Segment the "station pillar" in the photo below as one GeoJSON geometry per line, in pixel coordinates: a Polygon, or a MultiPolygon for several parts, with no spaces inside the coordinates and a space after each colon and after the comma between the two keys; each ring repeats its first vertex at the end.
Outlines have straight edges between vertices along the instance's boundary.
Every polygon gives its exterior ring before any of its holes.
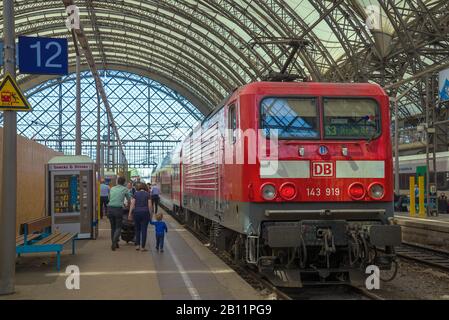
{"type": "MultiPolygon", "coordinates": [[[[17,169],[17,118],[16,111],[3,111],[4,124],[3,129],[3,146],[2,177],[1,182],[3,187],[0,197],[0,294],[10,294],[14,293],[15,287],[15,268],[16,250],[15,246],[16,232],[16,215],[17,169]]],[[[14,0],[3,0],[3,29],[4,51],[4,74],[9,73],[14,80],[16,79],[15,64],[15,33],[14,4],[14,0]]]]}

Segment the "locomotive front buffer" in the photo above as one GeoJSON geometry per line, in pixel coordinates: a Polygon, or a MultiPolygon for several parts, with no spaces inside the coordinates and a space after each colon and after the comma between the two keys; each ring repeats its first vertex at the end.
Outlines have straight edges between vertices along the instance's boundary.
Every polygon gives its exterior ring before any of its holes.
{"type": "MultiPolygon", "coordinates": [[[[281,287],[298,287],[315,284],[348,283],[354,275],[363,274],[369,265],[375,265],[381,270],[391,270],[397,266],[395,260],[394,247],[401,245],[401,230],[400,226],[392,224],[392,220],[366,220],[362,221],[350,220],[345,217],[337,218],[344,210],[320,210],[320,218],[283,221],[262,221],[259,236],[250,236],[247,240],[247,261],[257,265],[259,270],[274,284],[281,287]]],[[[299,211],[291,212],[285,212],[285,216],[300,215],[310,216],[311,212],[299,211]]],[[[281,215],[280,209],[273,213],[268,210],[265,215],[275,217],[281,215]]],[[[346,214],[356,213],[351,210],[346,210],[346,214]]],[[[384,216],[382,210],[378,210],[380,216],[384,216]]],[[[371,210],[370,215],[375,214],[375,210],[371,210]]]]}

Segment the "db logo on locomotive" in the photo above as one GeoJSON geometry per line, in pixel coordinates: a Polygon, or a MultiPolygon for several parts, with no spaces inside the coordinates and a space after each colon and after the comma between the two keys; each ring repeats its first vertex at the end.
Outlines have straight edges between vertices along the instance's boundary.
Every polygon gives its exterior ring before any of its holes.
{"type": "Polygon", "coordinates": [[[312,165],[312,176],[317,177],[333,177],[334,173],[333,167],[334,167],[332,162],[313,162],[312,165]]]}

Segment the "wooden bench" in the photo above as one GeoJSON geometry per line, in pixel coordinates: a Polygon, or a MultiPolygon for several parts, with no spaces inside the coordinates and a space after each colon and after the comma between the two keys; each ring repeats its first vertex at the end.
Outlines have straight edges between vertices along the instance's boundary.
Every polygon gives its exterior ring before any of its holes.
{"type": "Polygon", "coordinates": [[[69,233],[59,233],[61,232],[50,233],[49,230],[51,226],[51,217],[44,217],[35,219],[22,224],[20,230],[21,235],[16,238],[16,252],[19,256],[24,253],[51,252],[56,252],[57,256],[57,270],[60,271],[60,254],[63,249],[65,244],[71,241],[72,243],[72,254],[75,254],[75,242],[77,239],[77,234],[69,233]]]}

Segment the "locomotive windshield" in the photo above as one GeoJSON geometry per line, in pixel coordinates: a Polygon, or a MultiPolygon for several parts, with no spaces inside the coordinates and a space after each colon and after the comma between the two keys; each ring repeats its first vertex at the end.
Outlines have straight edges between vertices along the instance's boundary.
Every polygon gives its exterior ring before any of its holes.
{"type": "Polygon", "coordinates": [[[262,128],[266,136],[269,137],[272,130],[277,130],[278,139],[314,139],[319,138],[320,134],[319,127],[319,122],[317,108],[317,102],[316,98],[279,98],[267,98],[262,101],[261,106],[261,110],[262,128]]]}
{"type": "Polygon", "coordinates": [[[371,99],[351,98],[323,98],[324,122],[324,138],[329,139],[371,139],[377,136],[380,132],[380,123],[379,108],[377,102],[371,99]]]}

